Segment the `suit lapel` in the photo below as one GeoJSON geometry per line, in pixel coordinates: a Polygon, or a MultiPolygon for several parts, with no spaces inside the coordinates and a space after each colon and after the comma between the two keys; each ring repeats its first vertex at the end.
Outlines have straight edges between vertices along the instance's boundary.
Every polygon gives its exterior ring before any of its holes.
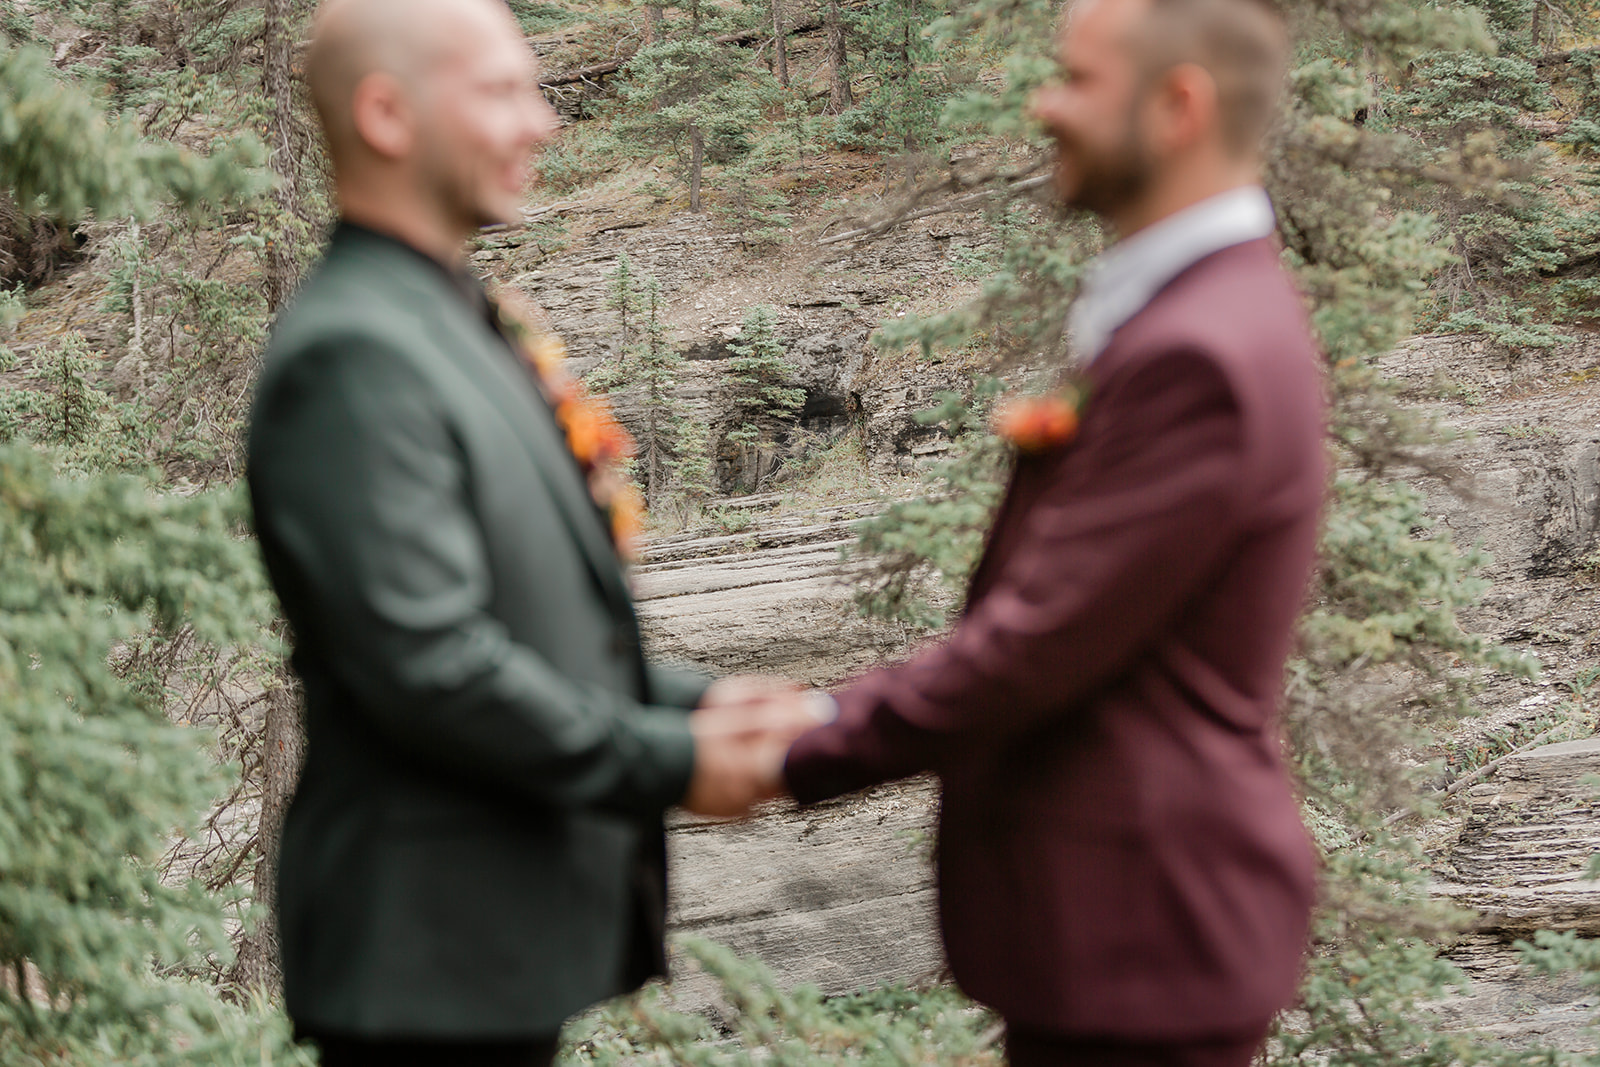
{"type": "Polygon", "coordinates": [[[594,580],[606,598],[624,619],[634,619],[632,602],[614,544],[550,408],[532,378],[485,322],[474,316],[460,294],[450,290],[445,276],[419,260],[414,264],[403,259],[404,249],[391,251],[380,246],[376,250],[395,279],[439,311],[426,319],[439,349],[473,382],[502,414],[527,449],[557,511],[579,547],[594,580]]]}
{"type": "Polygon", "coordinates": [[[632,605],[617,557],[616,548],[550,408],[530,374],[498,338],[489,333],[487,325],[478,323],[462,310],[463,325],[475,327],[475,335],[441,336],[441,343],[455,342],[464,368],[483,385],[485,394],[497,405],[523,441],[571,533],[581,545],[599,584],[617,605],[632,605]]]}

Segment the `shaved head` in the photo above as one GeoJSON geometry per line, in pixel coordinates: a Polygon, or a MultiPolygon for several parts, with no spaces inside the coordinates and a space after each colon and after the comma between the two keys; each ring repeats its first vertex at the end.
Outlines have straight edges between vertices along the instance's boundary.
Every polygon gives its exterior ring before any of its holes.
{"type": "Polygon", "coordinates": [[[539,90],[537,63],[521,29],[502,0],[326,0],[317,15],[305,75],[324,128],[342,216],[349,221],[396,236],[442,261],[458,259],[463,239],[481,226],[515,224],[520,218],[535,153],[558,132],[560,121],[539,90]]]}
{"type": "Polygon", "coordinates": [[[362,80],[374,74],[386,75],[414,92],[425,91],[432,71],[453,62],[470,62],[471,31],[515,30],[514,20],[502,0],[327,0],[317,12],[306,67],[306,79],[336,163],[347,150],[356,134],[351,101],[362,80]]]}

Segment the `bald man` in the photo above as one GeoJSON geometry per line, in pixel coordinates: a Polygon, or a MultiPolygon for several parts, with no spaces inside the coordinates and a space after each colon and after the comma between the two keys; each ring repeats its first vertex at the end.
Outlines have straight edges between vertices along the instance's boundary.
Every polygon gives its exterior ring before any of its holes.
{"type": "Polygon", "coordinates": [[[941,920],[950,968],[964,990],[1004,1015],[1012,1067],[1247,1067],[1276,1013],[1294,998],[1313,896],[1314,858],[1282,758],[1275,718],[1284,665],[1312,569],[1324,478],[1318,360],[1300,298],[1279,262],[1272,206],[1260,185],[1260,143],[1275,113],[1289,48],[1283,21],[1266,0],[1084,0],[1071,10],[1060,39],[1061,78],[1038,93],[1034,111],[1057,142],[1056,189],[1062,201],[1100,214],[1116,240],[1089,273],[1070,323],[1086,400],[1076,436],[1023,452],[950,640],[901,666],[867,675],[837,693],[838,719],[796,741],[783,768],[789,790],[804,804],[928,769],[943,781],[938,860],[941,920]]]}
{"type": "Polygon", "coordinates": [[[287,1007],[299,1031],[321,1045],[324,1064],[548,1064],[566,1016],[663,972],[664,808],[679,803],[709,815],[742,811],[758,787],[751,769],[761,751],[782,751],[797,730],[771,713],[738,709],[738,696],[765,684],[738,679],[716,683],[648,663],[610,527],[536,379],[505,338],[483,289],[463,270],[462,241],[484,224],[517,222],[532,153],[558,126],[537,88],[534,61],[500,0],[340,0],[319,12],[306,71],[333,162],[342,218],[325,257],[273,329],[249,433],[249,477],[261,550],[295,636],[294,661],[307,697],[308,758],[282,834],[278,904],[287,1007]],[[692,711],[704,699],[734,706],[692,711]]]}

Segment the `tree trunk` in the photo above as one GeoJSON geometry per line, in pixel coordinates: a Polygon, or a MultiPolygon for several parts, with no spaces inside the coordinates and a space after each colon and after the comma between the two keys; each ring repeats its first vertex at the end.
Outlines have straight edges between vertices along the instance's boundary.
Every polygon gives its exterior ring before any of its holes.
{"type": "Polygon", "coordinates": [[[664,486],[662,453],[660,437],[659,413],[662,399],[653,384],[645,397],[649,409],[646,421],[647,449],[646,454],[645,487],[646,507],[653,510],[659,507],[664,486]]]}
{"type": "Polygon", "coordinates": [[[853,107],[853,98],[847,69],[846,38],[839,0],[829,0],[826,12],[827,46],[830,86],[828,113],[837,115],[853,107]]]}
{"type": "Polygon", "coordinates": [[[664,17],[664,7],[660,4],[649,4],[646,8],[647,15],[645,33],[645,42],[646,46],[656,44],[661,40],[664,17]]]}
{"type": "Polygon", "coordinates": [[[133,217],[130,221],[130,239],[132,251],[133,272],[131,300],[132,320],[132,331],[129,346],[129,355],[140,364],[144,362],[145,352],[142,305],[143,301],[142,280],[141,228],[137,219],[133,217]]]}
{"type": "Polygon", "coordinates": [[[704,154],[704,135],[698,125],[693,125],[690,132],[691,144],[690,179],[690,211],[696,213],[701,212],[701,185],[704,154]]]}
{"type": "Polygon", "coordinates": [[[774,52],[776,76],[781,86],[788,89],[790,83],[788,65],[786,38],[787,32],[784,20],[782,0],[772,0],[772,18],[775,43],[774,52]]]}
{"type": "Polygon", "coordinates": [[[1542,51],[1541,32],[1541,11],[1543,0],[1534,0],[1530,21],[1530,35],[1532,51],[1537,55],[1542,51]]]}
{"type": "Polygon", "coordinates": [[[300,688],[287,671],[281,669],[266,702],[260,764],[261,784],[261,804],[256,844],[257,857],[252,880],[252,898],[257,910],[257,925],[243,936],[229,983],[242,992],[260,989],[275,994],[280,990],[282,977],[276,901],[279,849],[283,820],[300,772],[304,747],[303,715],[300,688]]]}
{"type": "Polygon", "coordinates": [[[901,39],[899,43],[898,58],[898,67],[895,75],[896,79],[904,85],[909,84],[911,76],[911,25],[909,19],[903,19],[901,39]]]}
{"type": "Polygon", "coordinates": [[[294,113],[294,0],[264,0],[262,88],[269,101],[271,118],[266,137],[270,164],[279,181],[273,197],[277,208],[276,231],[269,239],[264,285],[269,312],[275,312],[288,300],[299,280],[301,266],[298,250],[303,211],[299,174],[299,133],[294,113]]]}

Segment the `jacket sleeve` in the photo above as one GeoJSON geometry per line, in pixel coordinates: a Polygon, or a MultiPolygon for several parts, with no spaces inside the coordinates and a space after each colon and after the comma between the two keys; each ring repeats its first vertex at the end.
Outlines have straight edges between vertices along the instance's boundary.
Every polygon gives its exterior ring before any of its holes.
{"type": "Polygon", "coordinates": [[[257,401],[250,451],[250,477],[258,530],[286,605],[299,605],[291,617],[302,641],[330,651],[325,662],[373,728],[422,761],[494,782],[544,803],[654,815],[683,797],[693,766],[693,743],[682,710],[641,705],[621,694],[567,676],[531,648],[514,642],[488,610],[494,592],[479,523],[468,495],[468,471],[458,442],[424,377],[396,352],[368,336],[323,339],[273,378],[257,401]]]}
{"type": "Polygon", "coordinates": [[[649,663],[647,667],[647,679],[649,698],[653,703],[683,709],[693,709],[699,704],[711,682],[710,678],[696,671],[649,663]]]}
{"type": "Polygon", "coordinates": [[[1051,483],[1024,517],[1020,544],[999,565],[992,582],[945,642],[898,667],[869,674],[836,695],[841,712],[835,721],[800,738],[792,748],[786,766],[787,784],[800,802],[813,802],[890,779],[939,768],[946,753],[959,751],[971,736],[1017,733],[1072,710],[1128,669],[1212,576],[1235,538],[1245,475],[1243,417],[1223,372],[1203,353],[1177,350],[1149,358],[1103,389],[1079,446],[1082,452],[1056,461],[1051,483]]]}

